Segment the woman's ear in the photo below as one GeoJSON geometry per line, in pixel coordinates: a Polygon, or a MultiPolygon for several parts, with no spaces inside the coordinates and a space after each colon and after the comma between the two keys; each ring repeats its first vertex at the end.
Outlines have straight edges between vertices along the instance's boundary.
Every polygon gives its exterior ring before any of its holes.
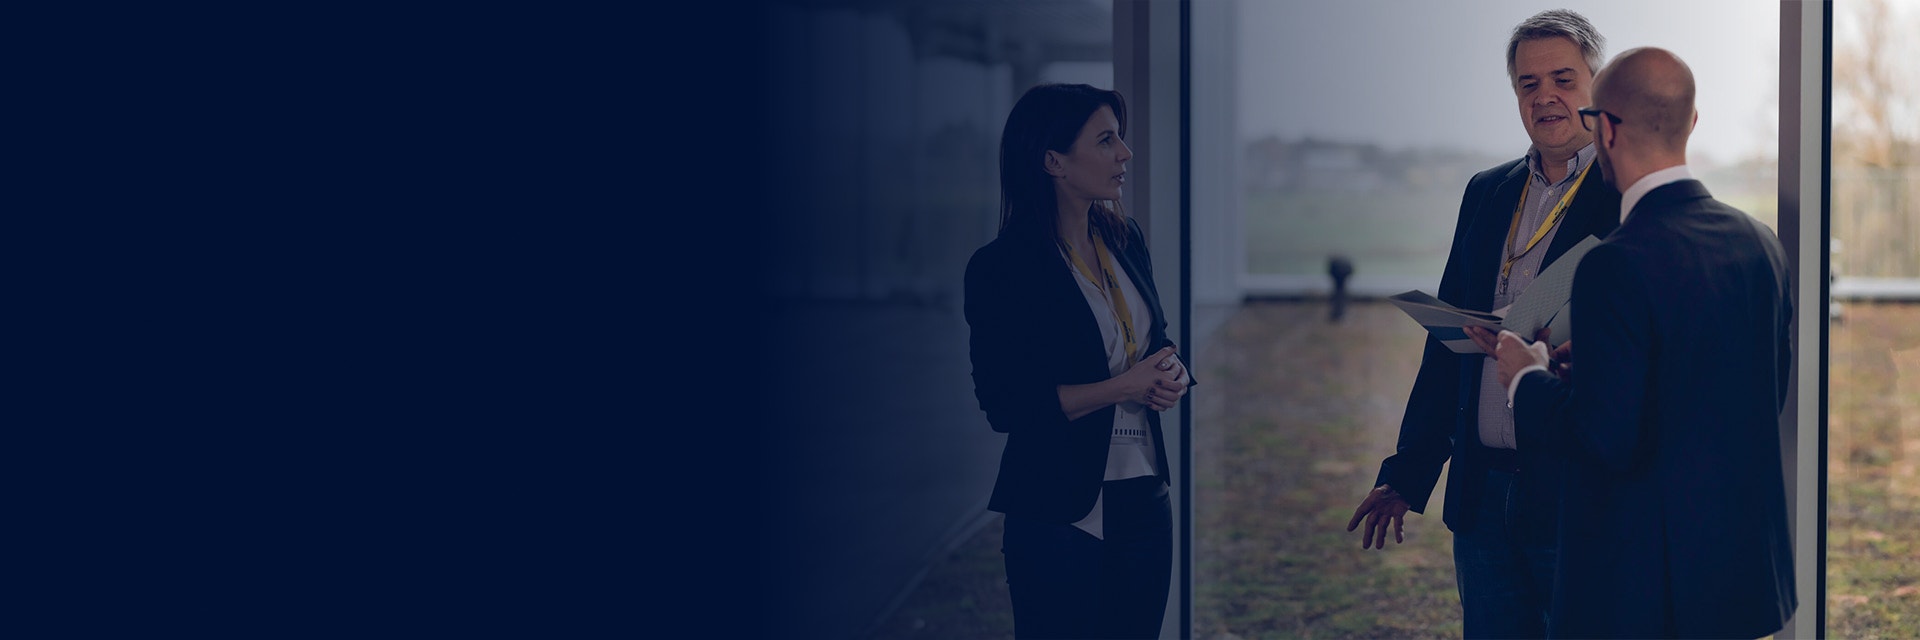
{"type": "Polygon", "coordinates": [[[1053,177],[1064,177],[1065,173],[1063,155],[1051,150],[1045,150],[1043,160],[1043,168],[1046,173],[1053,177]]]}

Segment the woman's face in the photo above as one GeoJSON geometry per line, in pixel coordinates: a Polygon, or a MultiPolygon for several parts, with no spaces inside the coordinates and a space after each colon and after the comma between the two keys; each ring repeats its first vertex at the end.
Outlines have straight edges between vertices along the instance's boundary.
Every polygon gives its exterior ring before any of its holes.
{"type": "Polygon", "coordinates": [[[1054,176],[1057,187],[1065,193],[1087,201],[1106,200],[1119,200],[1125,179],[1125,164],[1132,157],[1130,149],[1120,137],[1118,122],[1111,108],[1102,105],[1087,121],[1066,153],[1048,151],[1046,161],[1049,174],[1054,176]]]}

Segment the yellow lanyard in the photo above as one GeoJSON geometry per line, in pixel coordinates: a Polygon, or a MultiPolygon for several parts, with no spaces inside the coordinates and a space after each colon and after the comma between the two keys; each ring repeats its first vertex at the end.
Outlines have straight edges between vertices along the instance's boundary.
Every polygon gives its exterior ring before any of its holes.
{"type": "Polygon", "coordinates": [[[1512,254],[1505,261],[1501,271],[1503,291],[1513,265],[1522,257],[1531,251],[1564,214],[1567,207],[1579,189],[1594,164],[1590,161],[1568,191],[1560,200],[1544,222],[1532,235],[1525,248],[1517,253],[1511,253],[1517,231],[1527,200],[1527,194],[1531,184],[1531,177],[1528,178],[1513,216],[1503,249],[1512,254]]]}
{"type": "Polygon", "coordinates": [[[1121,286],[1114,275],[1111,257],[1097,230],[1090,233],[1103,277],[1096,277],[1092,271],[1069,246],[1067,252],[1074,267],[1089,281],[1106,288],[1109,294],[1110,310],[1120,327],[1125,344],[1127,362],[1133,362],[1137,349],[1130,309],[1121,286]]]}

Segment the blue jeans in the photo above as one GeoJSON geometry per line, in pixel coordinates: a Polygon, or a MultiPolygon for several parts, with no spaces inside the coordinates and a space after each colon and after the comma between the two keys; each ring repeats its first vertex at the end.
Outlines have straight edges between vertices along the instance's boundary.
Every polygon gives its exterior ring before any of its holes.
{"type": "Polygon", "coordinates": [[[1454,550],[1457,584],[1464,615],[1464,637],[1469,638],[1545,638],[1558,549],[1552,540],[1524,540],[1513,531],[1522,519],[1555,517],[1556,504],[1526,505],[1516,500],[1516,483],[1520,474],[1491,470],[1487,470],[1470,532],[1456,533],[1454,550]]]}

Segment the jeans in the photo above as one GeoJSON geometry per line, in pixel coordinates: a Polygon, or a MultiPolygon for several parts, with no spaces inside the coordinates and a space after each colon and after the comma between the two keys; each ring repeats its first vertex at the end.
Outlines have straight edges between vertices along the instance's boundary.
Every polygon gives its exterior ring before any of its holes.
{"type": "Polygon", "coordinates": [[[1556,542],[1549,540],[1525,540],[1513,531],[1522,519],[1555,517],[1556,504],[1526,505],[1515,499],[1517,481],[1524,481],[1524,472],[1488,471],[1483,485],[1470,532],[1456,533],[1454,550],[1457,584],[1464,615],[1464,637],[1469,638],[1545,638],[1557,555],[1556,542]]]}

